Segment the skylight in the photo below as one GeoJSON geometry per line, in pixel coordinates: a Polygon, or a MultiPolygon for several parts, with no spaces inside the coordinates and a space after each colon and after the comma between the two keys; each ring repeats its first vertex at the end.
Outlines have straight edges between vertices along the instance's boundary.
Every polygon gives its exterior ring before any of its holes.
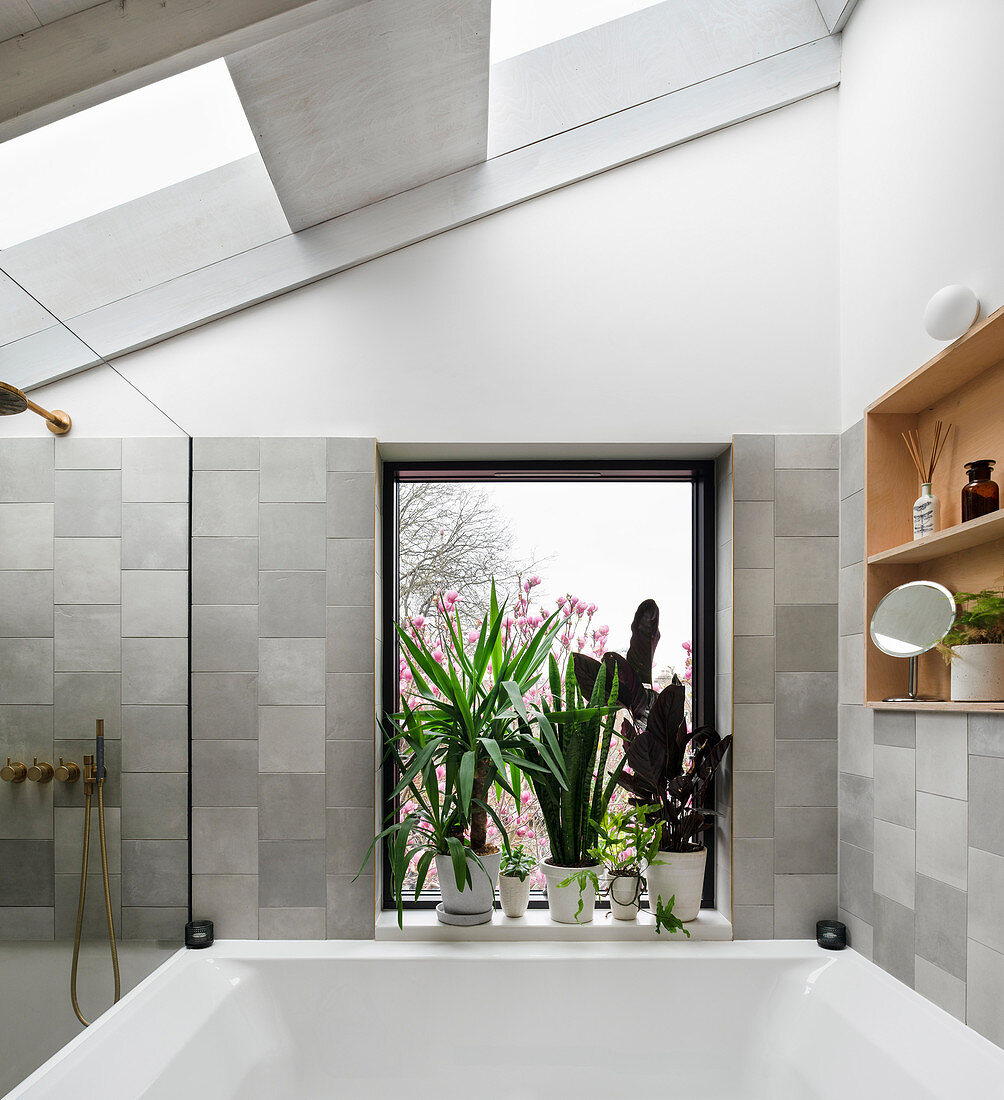
{"type": "Polygon", "coordinates": [[[0,177],[3,181],[4,202],[0,206],[0,248],[7,248],[258,152],[256,143],[223,59],[142,88],[0,144],[0,177]]]}
{"type": "Polygon", "coordinates": [[[491,62],[496,63],[655,5],[658,0],[492,0],[491,62]]]}

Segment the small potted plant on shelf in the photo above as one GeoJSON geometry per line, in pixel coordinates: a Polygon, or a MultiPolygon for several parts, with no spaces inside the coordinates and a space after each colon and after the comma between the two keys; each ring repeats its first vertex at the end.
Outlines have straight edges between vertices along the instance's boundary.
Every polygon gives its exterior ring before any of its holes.
{"type": "Polygon", "coordinates": [[[939,648],[951,669],[951,700],[961,702],[1004,701],[1004,590],[985,589],[975,593],[960,592],[955,595],[957,611],[955,622],[939,648]]]}
{"type": "Polygon", "coordinates": [[[537,862],[522,844],[518,844],[502,855],[499,877],[499,890],[502,909],[507,917],[518,918],[524,916],[528,906],[532,883],[530,877],[537,868],[537,862]]]}
{"type": "Polygon", "coordinates": [[[657,812],[658,806],[629,806],[622,810],[609,810],[598,827],[599,840],[593,854],[605,867],[607,893],[612,914],[618,920],[635,920],[639,911],[643,888],[643,874],[649,863],[657,857],[662,829],[661,822],[646,824],[646,814],[657,812]]]}

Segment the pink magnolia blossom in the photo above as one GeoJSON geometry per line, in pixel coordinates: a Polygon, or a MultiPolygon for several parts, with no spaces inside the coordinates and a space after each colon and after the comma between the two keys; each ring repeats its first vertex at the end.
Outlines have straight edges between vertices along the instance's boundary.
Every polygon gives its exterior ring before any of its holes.
{"type": "Polygon", "coordinates": [[[412,619],[412,624],[417,630],[421,630],[425,626],[426,620],[423,615],[419,614],[414,616],[412,619]]]}
{"type": "Polygon", "coordinates": [[[532,588],[537,586],[541,584],[541,579],[537,574],[532,574],[528,579],[528,583],[532,588]]]}
{"type": "Polygon", "coordinates": [[[451,605],[457,602],[460,597],[460,593],[452,589],[447,591],[444,595],[446,602],[451,605]]]}
{"type": "Polygon", "coordinates": [[[440,663],[444,660],[444,653],[442,649],[438,646],[433,650],[432,655],[434,660],[440,663]]]}
{"type": "Polygon", "coordinates": [[[480,635],[478,630],[469,630],[466,635],[468,643],[473,644],[477,643],[480,635]]]}

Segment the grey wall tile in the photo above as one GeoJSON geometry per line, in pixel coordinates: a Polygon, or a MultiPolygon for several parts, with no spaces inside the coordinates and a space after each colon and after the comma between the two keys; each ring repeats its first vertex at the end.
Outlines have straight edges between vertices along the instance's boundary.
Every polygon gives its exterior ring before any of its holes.
{"type": "Polygon", "coordinates": [[[864,639],[862,635],[850,635],[839,638],[838,647],[839,660],[838,693],[840,703],[861,705],[865,702],[864,673],[864,639]]]}
{"type": "Polygon", "coordinates": [[[873,776],[873,733],[872,724],[874,711],[861,705],[853,706],[842,705],[838,708],[839,718],[839,743],[838,750],[840,770],[866,776],[873,776]]]}
{"type": "Polygon", "coordinates": [[[774,631],[774,571],[770,569],[736,569],[733,574],[733,627],[735,635],[771,635],[774,631]]]}
{"type": "Polygon", "coordinates": [[[66,738],[93,738],[96,718],[104,718],[106,739],[121,738],[120,706],[121,698],[121,677],[119,673],[60,673],[55,673],[55,727],[59,736],[66,738]]]}
{"type": "Polygon", "coordinates": [[[193,899],[193,910],[200,918],[214,920],[215,937],[223,939],[253,939],[258,937],[258,879],[256,875],[193,875],[192,885],[193,899]]]}
{"type": "Polygon", "coordinates": [[[864,565],[862,561],[841,569],[839,575],[839,631],[841,635],[862,635],[864,630],[864,565]]]}
{"type": "MultiPolygon", "coordinates": [[[[345,874],[354,875],[359,872],[375,833],[372,808],[333,808],[326,811],[327,829],[326,851],[327,855],[327,871],[329,875],[345,874]]],[[[372,855],[367,861],[367,866],[372,872],[372,855]]]]}
{"type": "Polygon", "coordinates": [[[864,501],[863,492],[858,492],[840,502],[840,567],[847,567],[863,560],[864,556],[864,501]]]}
{"type": "Polygon", "coordinates": [[[135,438],[122,440],[122,500],[130,502],[153,503],[183,502],[188,500],[189,460],[189,441],[186,436],[165,438],[135,438]]]}
{"type": "Polygon", "coordinates": [[[838,918],[846,925],[847,945],[871,961],[873,953],[873,926],[845,909],[838,908],[838,918]]]}
{"type": "Polygon", "coordinates": [[[327,540],[327,580],[326,597],[328,606],[372,606],[374,602],[375,543],[371,539],[334,538],[327,540]]]}
{"type": "Polygon", "coordinates": [[[962,799],[968,798],[967,715],[951,713],[918,713],[916,717],[917,777],[917,790],[962,799]]]}
{"type": "MultiPolygon", "coordinates": [[[[57,807],[52,811],[55,860],[55,873],[80,874],[82,862],[82,840],[84,829],[85,811],[83,807],[57,807]]],[[[105,807],[106,829],[106,844],[110,873],[120,874],[121,869],[121,830],[122,812],[120,807],[105,807]]],[[[98,830],[95,812],[92,818],[92,837],[96,843],[92,854],[97,857],[89,861],[90,873],[100,869],[100,856],[98,846],[98,830]]]]}
{"type": "Polygon", "coordinates": [[[53,601],[59,604],[114,604],[119,602],[121,597],[120,571],[121,567],[121,541],[117,538],[74,538],[70,539],[56,539],[54,543],[54,582],[53,601]]]}
{"type": "Polygon", "coordinates": [[[915,751],[912,749],[876,744],[874,751],[874,802],[875,816],[883,820],[913,828],[916,822],[915,801],[915,751]]]}
{"type": "Polygon", "coordinates": [[[122,505],[122,567],[126,569],[187,569],[189,554],[189,526],[188,505],[184,503],[127,503],[122,505]]]}
{"type": "Polygon", "coordinates": [[[758,839],[736,839],[733,843],[733,901],[735,905],[774,905],[774,843],[771,838],[758,839]]]}
{"type": "Polygon", "coordinates": [[[44,638],[53,636],[53,573],[46,570],[0,571],[0,637],[44,638]]]}
{"type": "Polygon", "coordinates": [[[867,851],[873,850],[874,834],[874,787],[872,779],[853,774],[841,772],[839,778],[840,838],[867,851]]]}
{"type": "MultiPolygon", "coordinates": [[[[122,707],[122,763],[124,771],[147,772],[188,772],[188,714],[186,706],[151,706],[137,705],[122,707]]],[[[187,791],[183,800],[187,803],[187,791]]]]}
{"type": "Polygon", "coordinates": [[[258,536],[258,491],[259,475],[254,472],[233,472],[197,471],[193,474],[192,501],[192,534],[200,536],[258,536]]]}
{"type": "Polygon", "coordinates": [[[716,495],[716,542],[719,547],[731,542],[733,537],[733,511],[732,480],[730,476],[719,482],[716,495]]]}
{"type": "Polygon", "coordinates": [[[966,893],[934,879],[918,874],[916,885],[916,954],[963,981],[966,977],[966,950],[967,900],[966,893]]]}
{"type": "Polygon", "coordinates": [[[259,702],[263,705],[320,705],[324,703],[325,687],[325,643],[323,639],[283,639],[261,639],[259,643],[259,702]]]}
{"type": "Polygon", "coordinates": [[[967,803],[924,793],[917,793],[917,872],[965,890],[967,881],[967,803]]]}
{"type": "Polygon", "coordinates": [[[873,956],[876,963],[899,980],[912,987],[914,980],[915,940],[914,913],[912,909],[881,895],[876,895],[873,956]]]}
{"type": "MultiPolygon", "coordinates": [[[[70,939],[74,934],[79,896],[79,868],[75,874],[56,874],[54,883],[55,899],[54,937],[58,940],[70,939]]],[[[105,940],[107,936],[107,916],[103,893],[103,880],[100,873],[88,873],[82,932],[82,940],[105,940]]],[[[112,904],[113,926],[117,937],[121,938],[121,875],[109,875],[109,892],[112,904]]]]}
{"type": "Polygon", "coordinates": [[[215,740],[240,739],[253,739],[257,737],[258,724],[257,709],[257,673],[207,673],[192,675],[192,712],[193,738],[215,740]]]}
{"type": "Polygon", "coordinates": [[[197,537],[192,540],[192,570],[193,604],[257,604],[259,596],[259,547],[257,539],[246,537],[197,537]]]}
{"type": "Polygon", "coordinates": [[[333,437],[326,440],[327,470],[372,470],[376,462],[376,440],[371,437],[333,437]]]}
{"type": "Polygon", "coordinates": [[[735,500],[740,501],[773,501],[774,493],[775,441],[773,435],[739,435],[732,438],[732,463],[735,500]]]}
{"type": "Polygon", "coordinates": [[[253,672],[258,670],[258,607],[254,605],[197,605],[192,607],[192,672],[253,672]]]}
{"type": "Polygon", "coordinates": [[[756,906],[734,905],[732,912],[733,933],[735,940],[752,939],[772,939],[774,934],[773,916],[774,912],[773,906],[756,906]]]}
{"type": "Polygon", "coordinates": [[[837,674],[831,673],[778,672],[775,678],[776,735],[778,740],[805,739],[816,740],[837,738],[836,706],[837,702],[837,674]]]}
{"type": "Polygon", "coordinates": [[[964,1023],[966,1015],[966,989],[965,982],[929,962],[918,953],[915,959],[915,972],[914,987],[917,992],[960,1021],[964,1023]]]}
{"type": "Polygon", "coordinates": [[[189,605],[188,590],[189,577],[187,571],[140,570],[122,572],[122,587],[121,629],[123,637],[176,637],[187,638],[189,605]]]}
{"type": "Polygon", "coordinates": [[[780,874],[775,876],[774,937],[780,939],[814,939],[817,920],[834,919],[837,908],[837,875],[833,874],[780,874]]]}
{"type": "MultiPolygon", "coordinates": [[[[106,807],[121,806],[121,740],[105,740],[106,778],[103,795],[106,807]]],[[[94,724],[92,720],[89,735],[84,738],[62,739],[58,737],[53,741],[53,759],[61,758],[82,764],[84,755],[95,753],[95,735],[94,724]]],[[[54,782],[50,786],[54,807],[79,807],[84,805],[83,783],[79,781],[73,785],[54,782]]]]}
{"type": "Polygon", "coordinates": [[[193,807],[254,807],[258,805],[258,763],[256,742],[245,740],[227,741],[196,741],[192,747],[193,775],[193,807]]]}
{"type": "Polygon", "coordinates": [[[969,754],[982,756],[1004,757],[1004,714],[991,713],[977,714],[973,713],[968,716],[969,741],[969,754]]]}
{"type": "Polygon", "coordinates": [[[365,470],[361,472],[330,472],[327,476],[327,537],[371,539],[375,535],[375,484],[373,471],[365,470]]]}
{"type": "Polygon", "coordinates": [[[38,503],[34,504],[0,504],[0,569],[50,569],[53,565],[53,504],[38,503]]]}
{"type": "Polygon", "coordinates": [[[733,837],[738,838],[769,838],[774,836],[774,772],[743,772],[735,771],[733,775],[733,837]]]}
{"type": "Polygon", "coordinates": [[[51,704],[53,700],[53,643],[51,639],[0,639],[0,698],[7,704],[51,704]]]}
{"type": "Polygon", "coordinates": [[[772,569],[774,565],[774,508],[770,502],[749,502],[737,500],[734,506],[733,560],[735,568],[761,568],[772,569]]]}
{"type": "Polygon", "coordinates": [[[263,706],[258,709],[259,767],[260,772],[323,772],[325,768],[325,715],[323,706],[263,706]]]}
{"type": "Polygon", "coordinates": [[[839,899],[840,907],[854,914],[863,920],[870,923],[873,919],[874,905],[873,900],[874,858],[872,853],[845,842],[841,842],[839,850],[839,899]]]}
{"type": "Polygon", "coordinates": [[[121,533],[121,473],[114,470],[104,471],[60,470],[55,473],[55,490],[54,534],[60,537],[118,537],[121,533]]]}
{"type": "Polygon", "coordinates": [[[838,600],[838,539],[834,537],[780,537],[775,540],[776,601],[780,604],[835,604],[838,600]]]}
{"type": "Polygon", "coordinates": [[[259,440],[254,437],[196,437],[193,441],[193,470],[230,471],[250,471],[259,469],[259,440]]]}
{"type": "Polygon", "coordinates": [[[835,604],[778,606],[776,610],[777,634],[776,658],[778,672],[837,672],[837,609],[835,604]]]}
{"type": "Polygon", "coordinates": [[[54,610],[55,643],[54,648],[55,670],[60,671],[118,671],[121,667],[120,610],[117,605],[57,605],[54,610]]]}
{"type": "Polygon", "coordinates": [[[968,979],[966,989],[966,1021],[969,1026],[999,1046],[1004,1046],[1004,1013],[999,1009],[1004,1000],[1004,955],[974,940],[970,940],[968,946],[968,979]]]}
{"type": "Polygon", "coordinates": [[[374,675],[367,673],[328,673],[326,677],[326,737],[339,738],[353,740],[373,739],[375,730],[375,690],[374,675]]]}
{"type": "Polygon", "coordinates": [[[772,770],[774,766],[774,706],[770,704],[735,704],[733,716],[733,735],[732,754],[734,766],[737,770],[772,770]]]}
{"type": "Polygon", "coordinates": [[[837,808],[803,807],[775,807],[775,871],[779,874],[807,874],[816,875],[837,873],[837,808]]]}
{"type": "Polygon", "coordinates": [[[842,433],[840,440],[840,495],[842,500],[864,488],[864,423],[863,419],[842,433]]]}
{"type": "Polygon", "coordinates": [[[260,565],[263,570],[316,570],[325,568],[326,556],[326,506],[322,503],[265,503],[260,506],[260,565]]]}
{"type": "Polygon", "coordinates": [[[372,807],[374,800],[375,776],[374,741],[355,741],[333,740],[326,743],[326,806],[331,807],[372,807]]]}
{"type": "Polygon", "coordinates": [[[316,940],[325,938],[326,907],[312,908],[260,908],[259,913],[259,935],[261,939],[295,939],[316,940]]]}
{"type": "Polygon", "coordinates": [[[147,906],[182,906],[188,901],[188,845],[186,840],[122,840],[122,901],[124,905],[147,906]]]}
{"type": "Polygon", "coordinates": [[[185,840],[188,834],[187,817],[188,778],[187,773],[136,773],[126,772],[121,777],[122,790],[123,836],[131,840],[162,839],[185,840]]]}
{"type": "Polygon", "coordinates": [[[770,703],[774,701],[774,637],[738,637],[734,639],[733,666],[733,692],[735,703],[770,703]]]}
{"type": "Polygon", "coordinates": [[[731,538],[727,541],[719,544],[716,549],[715,569],[716,579],[716,610],[720,611],[731,606],[733,598],[732,594],[733,582],[732,545],[731,538]]]}
{"type": "MultiPolygon", "coordinates": [[[[1004,909],[1004,858],[978,849],[969,849],[968,936],[998,951],[1004,951],[1004,923],[1001,919],[1001,914],[1004,909]]],[[[969,974],[971,980],[973,976],[971,968],[969,974]]]]}
{"type": "Polygon", "coordinates": [[[875,711],[873,724],[875,744],[915,749],[916,745],[916,717],[915,712],[875,711]]]}
{"type": "Polygon", "coordinates": [[[262,840],[259,844],[259,904],[262,908],[285,907],[323,907],[326,903],[325,865],[325,844],[323,840],[304,840],[270,841],[262,840]]]}
{"type": "Polygon", "coordinates": [[[775,476],[775,534],[779,536],[837,536],[839,531],[838,473],[834,470],[778,470],[775,476]]]}
{"type": "Polygon", "coordinates": [[[130,704],[187,705],[188,644],[186,639],[166,638],[162,639],[130,638],[122,641],[122,703],[130,704]]]}
{"type": "Polygon", "coordinates": [[[296,571],[292,572],[261,572],[260,580],[259,636],[263,638],[324,638],[326,626],[325,601],[325,573],[321,571],[296,571]]]}
{"type": "Polygon", "coordinates": [[[127,940],[137,940],[156,941],[173,945],[180,948],[183,943],[185,926],[188,916],[187,907],[134,907],[122,908],[122,937],[127,940]]]}
{"type": "Polygon", "coordinates": [[[370,607],[338,607],[327,609],[327,637],[326,672],[372,673],[374,666],[374,609],[370,607]]]}
{"type": "MultiPolygon", "coordinates": [[[[52,840],[54,833],[52,806],[52,793],[48,786],[27,781],[19,784],[3,783],[0,789],[0,838],[7,840],[52,840]]],[[[8,758],[30,767],[35,759],[56,763],[52,758],[52,744],[51,723],[46,739],[44,723],[34,723],[31,730],[19,729],[1,740],[0,765],[8,758]]],[[[48,708],[19,708],[23,710],[49,710],[48,708]]]]}
{"type": "Polygon", "coordinates": [[[259,775],[259,836],[261,840],[325,840],[325,775],[319,774],[274,773],[259,775]]]}
{"type": "MultiPolygon", "coordinates": [[[[876,892],[910,909],[914,907],[916,867],[916,838],[914,830],[877,819],[874,826],[874,887],[876,892]]],[[[911,958],[913,953],[911,942],[911,958]]]]}
{"type": "Polygon", "coordinates": [[[99,439],[73,436],[73,437],[61,439],[55,453],[55,465],[57,469],[121,469],[122,439],[99,439]]]}
{"type": "Polygon", "coordinates": [[[225,875],[256,875],[258,871],[258,807],[195,807],[192,812],[192,869],[194,875],[210,874],[225,875]]]}
{"type": "Polygon", "coordinates": [[[4,471],[0,481],[0,502],[49,502],[53,501],[54,439],[45,439],[18,438],[14,439],[0,439],[0,470],[4,471]]]}
{"type": "Polygon", "coordinates": [[[974,756],[969,759],[969,845],[999,855],[1004,855],[1004,758],[974,756]]]}
{"type": "Polygon", "coordinates": [[[325,440],[313,438],[262,438],[260,442],[261,502],[302,502],[325,501],[326,447],[325,440]]]}
{"type": "Polygon", "coordinates": [[[0,895],[6,906],[50,906],[54,904],[53,876],[54,872],[54,843],[52,839],[0,839],[0,895]]]}
{"type": "Polygon", "coordinates": [[[800,806],[822,806],[833,807],[837,805],[837,746],[835,741],[790,740],[777,742],[775,754],[775,798],[777,806],[791,807],[800,806]]]}
{"type": "Polygon", "coordinates": [[[836,435],[822,434],[818,435],[776,435],[775,440],[775,468],[780,469],[818,469],[837,470],[840,458],[840,437],[836,435]]]}
{"type": "Polygon", "coordinates": [[[54,907],[18,906],[0,906],[0,940],[37,941],[48,941],[54,938],[54,907]]]}
{"type": "Polygon", "coordinates": [[[341,939],[372,939],[374,935],[374,876],[362,876],[354,881],[352,875],[328,875],[326,879],[327,905],[326,921],[327,937],[341,939]]]}

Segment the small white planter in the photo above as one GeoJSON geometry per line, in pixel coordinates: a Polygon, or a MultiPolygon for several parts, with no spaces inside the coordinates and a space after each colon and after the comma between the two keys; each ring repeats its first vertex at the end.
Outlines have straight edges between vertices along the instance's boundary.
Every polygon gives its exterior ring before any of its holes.
{"type": "Polygon", "coordinates": [[[443,901],[437,910],[440,922],[450,924],[473,924],[490,922],[494,906],[494,892],[502,855],[501,851],[480,857],[484,870],[468,852],[467,859],[472,884],[458,891],[452,861],[449,855],[438,854],[435,860],[443,901]]]}
{"type": "Polygon", "coordinates": [[[1004,644],[964,644],[952,646],[953,658],[951,662],[951,700],[959,702],[1004,701],[1004,644]]]}
{"type": "Polygon", "coordinates": [[[565,924],[582,924],[591,922],[594,915],[596,892],[592,883],[588,882],[584,890],[580,890],[578,882],[574,881],[565,886],[558,885],[570,876],[582,871],[591,871],[598,876],[603,870],[603,866],[598,864],[582,868],[566,867],[542,861],[539,866],[545,877],[546,883],[549,913],[552,921],[565,924]],[[579,912],[580,896],[582,900],[582,908],[579,912]]]}
{"type": "Polygon", "coordinates": [[[532,883],[529,875],[521,881],[517,876],[499,875],[499,891],[502,908],[506,916],[512,918],[519,918],[525,915],[528,905],[532,883]]]}
{"type": "Polygon", "coordinates": [[[675,896],[673,914],[682,922],[692,921],[699,916],[708,849],[702,847],[698,851],[681,853],[660,851],[646,870],[650,910],[655,914],[657,907],[657,898],[665,905],[675,896]]]}
{"type": "Polygon", "coordinates": [[[608,894],[611,912],[616,919],[631,921],[636,919],[640,906],[640,875],[612,875],[607,873],[608,894]]]}

